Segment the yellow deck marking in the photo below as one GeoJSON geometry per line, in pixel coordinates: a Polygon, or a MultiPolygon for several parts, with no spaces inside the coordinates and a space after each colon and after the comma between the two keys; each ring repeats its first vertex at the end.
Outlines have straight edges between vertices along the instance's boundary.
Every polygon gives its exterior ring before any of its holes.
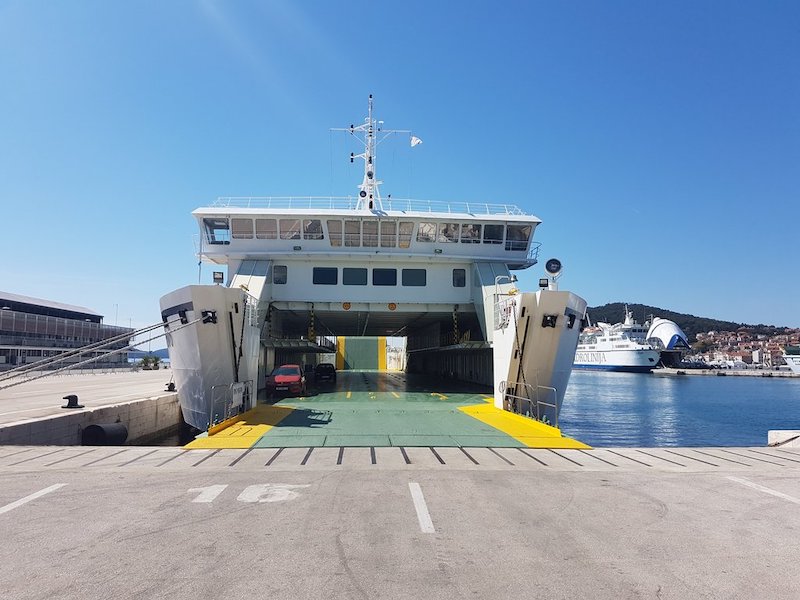
{"type": "Polygon", "coordinates": [[[448,399],[448,396],[445,395],[440,393],[432,392],[431,395],[433,396],[437,396],[441,399],[440,400],[448,399]]]}
{"type": "Polygon", "coordinates": [[[209,449],[228,448],[235,449],[250,448],[266,433],[293,411],[292,407],[259,405],[255,408],[239,416],[238,420],[232,420],[228,426],[222,429],[213,428],[207,437],[196,439],[185,446],[186,449],[209,449]]]}
{"type": "Polygon", "coordinates": [[[378,357],[378,370],[386,370],[387,354],[387,348],[386,337],[379,337],[377,347],[378,357]]]}
{"type": "Polygon", "coordinates": [[[352,391],[348,391],[346,395],[346,398],[351,398],[352,391]]]}
{"type": "Polygon", "coordinates": [[[487,402],[492,402],[494,401],[494,397],[492,396],[484,396],[483,399],[487,402]]]}
{"type": "Polygon", "coordinates": [[[391,393],[394,397],[399,398],[400,398],[400,395],[393,391],[391,393]]]}
{"type": "Polygon", "coordinates": [[[576,440],[567,437],[563,437],[559,429],[519,415],[496,408],[492,405],[484,404],[459,407],[461,411],[470,416],[505,433],[529,447],[534,448],[587,449],[591,447],[576,440]]]}

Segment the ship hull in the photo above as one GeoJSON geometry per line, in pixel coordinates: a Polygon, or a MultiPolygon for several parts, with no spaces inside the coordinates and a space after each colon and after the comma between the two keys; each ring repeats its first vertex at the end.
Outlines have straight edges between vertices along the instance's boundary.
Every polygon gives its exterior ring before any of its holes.
{"type": "Polygon", "coordinates": [[[574,368],[585,370],[596,370],[630,372],[648,372],[657,366],[661,356],[657,350],[625,350],[615,351],[593,350],[589,351],[578,349],[575,355],[574,368]]]}
{"type": "Polygon", "coordinates": [[[793,373],[800,374],[800,355],[788,355],[784,354],[783,358],[786,364],[793,373]]]}
{"type": "Polygon", "coordinates": [[[199,430],[206,430],[212,425],[251,407],[255,399],[255,382],[258,367],[259,329],[246,293],[241,289],[198,285],[183,287],[162,297],[160,303],[167,336],[167,344],[172,372],[178,395],[184,422],[199,430]]]}
{"type": "Polygon", "coordinates": [[[558,427],[558,417],[571,373],[582,320],[586,309],[586,300],[570,292],[543,290],[538,292],[515,295],[498,303],[498,315],[493,336],[493,357],[496,407],[525,415],[558,427]]]}

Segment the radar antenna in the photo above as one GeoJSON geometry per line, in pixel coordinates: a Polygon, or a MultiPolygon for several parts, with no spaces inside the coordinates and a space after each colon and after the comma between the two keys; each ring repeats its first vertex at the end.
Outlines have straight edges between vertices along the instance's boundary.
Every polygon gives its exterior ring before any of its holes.
{"type": "Polygon", "coordinates": [[[373,97],[370,93],[368,105],[368,115],[363,124],[356,126],[351,124],[349,128],[332,128],[331,131],[343,131],[348,132],[359,140],[364,146],[364,152],[359,154],[351,153],[350,158],[351,164],[356,158],[364,160],[364,176],[362,182],[359,186],[359,196],[356,209],[382,210],[382,202],[380,194],[380,186],[383,182],[376,178],[376,147],[392,134],[401,133],[411,134],[411,130],[392,130],[382,129],[383,121],[376,121],[373,117],[373,97]]]}

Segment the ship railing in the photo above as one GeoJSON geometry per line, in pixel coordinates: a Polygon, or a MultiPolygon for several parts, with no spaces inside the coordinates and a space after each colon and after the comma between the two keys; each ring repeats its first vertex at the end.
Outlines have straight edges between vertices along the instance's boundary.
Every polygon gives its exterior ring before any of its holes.
{"type": "MultiPolygon", "coordinates": [[[[355,210],[361,201],[357,196],[333,197],[309,196],[305,197],[220,197],[210,206],[226,208],[297,209],[341,210],[355,210]]],[[[381,210],[388,211],[431,213],[444,213],[478,215],[527,215],[517,205],[479,202],[438,201],[390,198],[381,200],[377,205],[381,210]]]]}
{"type": "Polygon", "coordinates": [[[557,400],[558,395],[556,388],[549,386],[533,385],[521,382],[513,383],[502,382],[501,386],[504,391],[504,398],[503,405],[508,411],[525,416],[558,428],[559,418],[557,400]],[[520,388],[525,395],[519,395],[520,388]]]}
{"type": "Polygon", "coordinates": [[[254,398],[252,393],[253,381],[249,380],[246,381],[212,386],[211,390],[212,398],[209,415],[209,429],[213,426],[229,419],[250,409],[254,398]]]}
{"type": "Polygon", "coordinates": [[[541,242],[533,241],[530,245],[528,252],[528,260],[534,264],[538,263],[538,259],[541,246],[541,242]]]}

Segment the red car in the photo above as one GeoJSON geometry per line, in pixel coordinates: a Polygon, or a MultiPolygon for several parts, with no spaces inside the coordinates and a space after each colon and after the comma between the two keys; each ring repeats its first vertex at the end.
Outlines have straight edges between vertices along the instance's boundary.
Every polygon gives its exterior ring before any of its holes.
{"type": "Polygon", "coordinates": [[[306,380],[302,368],[296,364],[286,364],[275,368],[268,377],[266,385],[268,394],[306,395],[306,380]]]}

